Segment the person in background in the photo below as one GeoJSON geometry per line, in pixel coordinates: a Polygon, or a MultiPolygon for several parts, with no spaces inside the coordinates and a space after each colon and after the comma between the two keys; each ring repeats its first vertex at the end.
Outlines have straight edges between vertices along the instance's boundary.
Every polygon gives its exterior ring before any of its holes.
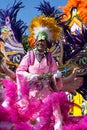
{"type": "Polygon", "coordinates": [[[2,104],[5,98],[5,88],[3,84],[3,80],[6,78],[11,80],[16,81],[16,76],[15,72],[11,70],[8,66],[6,62],[6,58],[5,58],[3,53],[1,51],[0,54],[0,103],[2,104]]]}

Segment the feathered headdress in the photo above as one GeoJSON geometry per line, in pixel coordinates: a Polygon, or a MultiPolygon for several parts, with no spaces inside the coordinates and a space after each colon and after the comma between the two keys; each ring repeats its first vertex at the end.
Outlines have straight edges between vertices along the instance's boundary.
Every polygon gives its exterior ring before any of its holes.
{"type": "Polygon", "coordinates": [[[5,32],[7,28],[5,30],[5,26],[11,25],[10,26],[11,30],[12,29],[17,40],[17,41],[21,43],[22,41],[22,36],[27,28],[26,23],[25,25],[24,21],[20,20],[22,19],[17,20],[17,15],[20,9],[24,7],[22,4],[23,4],[21,0],[18,2],[15,0],[15,1],[12,7],[6,8],[5,10],[1,9],[0,10],[0,27],[1,31],[3,31],[5,32]],[[2,30],[2,25],[4,27],[3,30],[2,30]]]}
{"type": "Polygon", "coordinates": [[[62,29],[58,26],[56,20],[52,17],[47,17],[44,15],[40,15],[42,16],[37,16],[34,18],[32,20],[30,24],[29,29],[30,34],[29,41],[30,44],[33,48],[33,44],[35,40],[39,37],[44,37],[48,40],[51,41],[55,41],[59,39],[60,33],[62,29]]]}

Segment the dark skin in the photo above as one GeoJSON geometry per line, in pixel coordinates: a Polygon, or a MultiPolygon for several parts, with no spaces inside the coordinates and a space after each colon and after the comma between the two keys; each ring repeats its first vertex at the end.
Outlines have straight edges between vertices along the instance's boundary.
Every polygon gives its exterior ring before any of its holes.
{"type": "Polygon", "coordinates": [[[40,41],[36,41],[35,46],[39,52],[44,52],[45,51],[47,47],[47,43],[46,40],[38,40],[40,41]]]}
{"type": "Polygon", "coordinates": [[[15,80],[16,79],[16,75],[15,72],[14,72],[10,69],[9,68],[7,64],[6,63],[6,59],[4,57],[0,62],[0,66],[2,70],[3,70],[5,74],[9,76],[11,79],[15,80]]]}

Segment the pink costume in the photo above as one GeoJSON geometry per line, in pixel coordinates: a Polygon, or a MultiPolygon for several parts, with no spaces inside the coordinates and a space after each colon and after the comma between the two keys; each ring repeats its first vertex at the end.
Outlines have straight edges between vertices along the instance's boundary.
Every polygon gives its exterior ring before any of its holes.
{"type": "MultiPolygon", "coordinates": [[[[50,94],[51,93],[53,92],[48,89],[50,88],[49,85],[48,80],[43,80],[39,82],[39,85],[38,83],[37,76],[42,75],[40,74],[50,73],[48,72],[53,73],[54,73],[58,71],[58,68],[53,58],[52,59],[52,64],[51,62],[50,67],[47,63],[47,59],[45,55],[41,62],[40,62],[35,58],[34,64],[32,65],[30,64],[29,59],[29,52],[23,59],[20,64],[19,67],[18,67],[16,72],[17,78],[18,92],[20,92],[21,90],[21,94],[22,92],[24,97],[24,95],[26,96],[24,93],[24,90],[23,92],[22,89],[23,87],[26,91],[27,88],[27,92],[26,94],[30,94],[28,96],[31,97],[31,96],[36,97],[44,98],[50,94]],[[42,87],[41,85],[42,82],[42,87]],[[40,92],[39,90],[40,88],[40,92]],[[29,93],[28,92],[29,90],[29,93]]],[[[60,78],[59,81],[58,81],[56,86],[58,91],[61,90],[62,86],[62,82],[60,78]]]]}
{"type": "MultiPolygon", "coordinates": [[[[17,69],[16,73],[17,77],[18,93],[19,94],[21,94],[22,98],[26,98],[25,97],[31,101],[32,100],[37,102],[39,100],[43,103],[39,104],[43,106],[42,108],[41,106],[41,109],[39,105],[39,113],[38,111],[39,115],[41,112],[42,111],[46,109],[45,107],[48,106],[48,109],[52,107],[53,110],[51,111],[56,111],[51,113],[56,117],[55,121],[58,122],[56,121],[63,119],[61,118],[61,114],[60,110],[56,110],[56,108],[53,102],[55,101],[51,101],[51,96],[53,92],[52,88],[50,87],[49,80],[45,79],[45,80],[43,79],[39,81],[37,80],[37,76],[43,74],[47,73],[51,72],[49,73],[54,73],[58,71],[58,69],[55,62],[53,58],[52,57],[52,61],[50,65],[48,65],[47,59],[45,55],[41,62],[39,62],[35,57],[34,64],[32,65],[30,64],[29,59],[29,52],[23,59],[17,69]]],[[[62,85],[62,81],[59,77],[59,79],[56,83],[56,88],[59,92],[61,89],[62,85]]],[[[56,104],[58,109],[59,109],[59,105],[58,104],[60,103],[56,104]]],[[[38,130],[41,128],[37,128],[38,130]]],[[[54,99],[55,100],[56,96],[54,99]]]]}

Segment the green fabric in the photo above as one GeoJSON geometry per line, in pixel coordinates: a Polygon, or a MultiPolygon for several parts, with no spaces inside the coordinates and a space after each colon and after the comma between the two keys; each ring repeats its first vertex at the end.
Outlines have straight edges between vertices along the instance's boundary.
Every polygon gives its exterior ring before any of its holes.
{"type": "Polygon", "coordinates": [[[48,36],[46,32],[39,32],[37,38],[37,40],[43,40],[48,39],[48,36]]]}

